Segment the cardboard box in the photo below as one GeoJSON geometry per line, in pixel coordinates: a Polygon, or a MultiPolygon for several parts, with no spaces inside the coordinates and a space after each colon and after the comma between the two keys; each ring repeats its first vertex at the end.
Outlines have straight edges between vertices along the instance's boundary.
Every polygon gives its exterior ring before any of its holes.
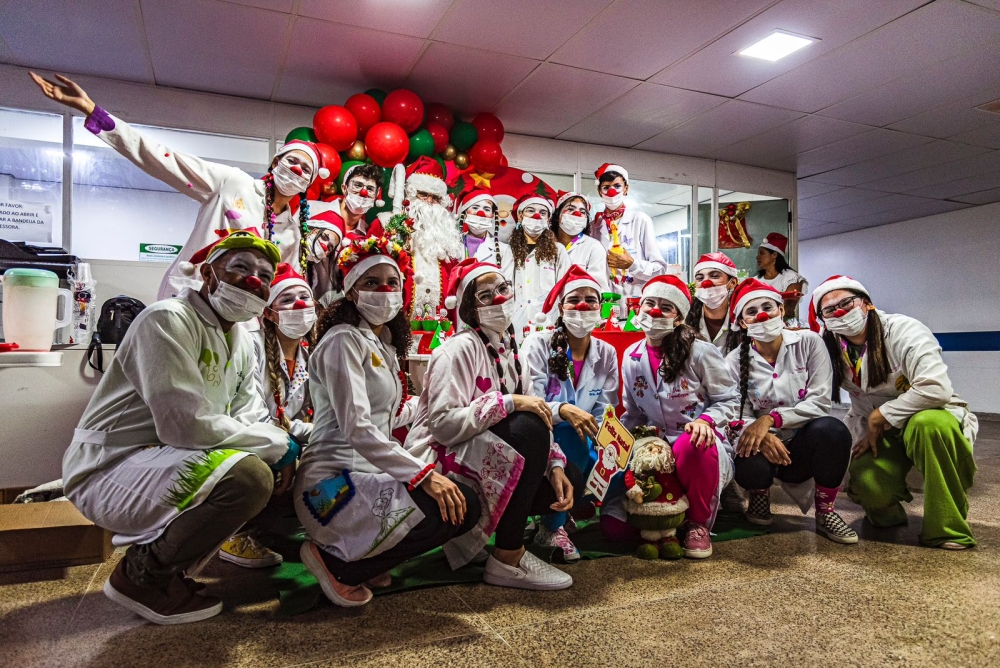
{"type": "Polygon", "coordinates": [[[37,569],[101,563],[112,554],[111,533],[98,527],[88,520],[68,501],[51,501],[38,503],[0,505],[0,572],[37,569]]]}

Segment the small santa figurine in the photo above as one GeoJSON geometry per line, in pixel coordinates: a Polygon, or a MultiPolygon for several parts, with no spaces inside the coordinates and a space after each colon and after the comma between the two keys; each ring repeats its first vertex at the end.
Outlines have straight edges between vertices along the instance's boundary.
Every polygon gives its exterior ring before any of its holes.
{"type": "Polygon", "coordinates": [[[634,444],[632,457],[625,475],[626,505],[629,523],[639,529],[643,541],[637,549],[637,556],[644,559],[677,559],[684,555],[676,535],[676,529],[684,522],[688,501],[675,473],[675,459],[668,443],[656,435],[639,438],[634,444]]]}

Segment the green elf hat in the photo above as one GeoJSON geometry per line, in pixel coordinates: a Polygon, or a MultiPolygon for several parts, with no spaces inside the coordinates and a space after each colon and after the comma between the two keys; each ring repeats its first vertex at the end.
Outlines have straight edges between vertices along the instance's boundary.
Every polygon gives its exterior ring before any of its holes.
{"type": "Polygon", "coordinates": [[[180,263],[179,268],[182,274],[189,276],[194,274],[196,266],[204,262],[211,262],[217,259],[227,251],[243,249],[255,249],[261,251],[275,268],[281,259],[279,248],[275,244],[262,238],[256,228],[246,228],[239,230],[233,230],[227,229],[214,231],[220,239],[199,250],[191,257],[189,261],[180,263]]]}

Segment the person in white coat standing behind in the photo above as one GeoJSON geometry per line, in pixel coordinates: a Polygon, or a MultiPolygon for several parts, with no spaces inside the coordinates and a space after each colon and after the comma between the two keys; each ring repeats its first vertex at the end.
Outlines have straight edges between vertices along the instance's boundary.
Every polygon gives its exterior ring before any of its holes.
{"type": "Polygon", "coordinates": [[[577,265],[598,282],[601,294],[611,292],[606,252],[600,241],[591,236],[590,203],[582,194],[571,192],[560,192],[556,204],[555,212],[552,217],[551,228],[556,237],[566,250],[571,264],[577,265]]]}
{"type": "Polygon", "coordinates": [[[848,276],[833,276],[817,287],[812,296],[812,312],[824,326],[823,336],[833,367],[833,398],[837,401],[841,387],[852,397],[847,422],[855,441],[847,494],[864,508],[869,522],[878,527],[889,527],[907,523],[907,514],[900,502],[913,500],[905,482],[908,471],[915,466],[924,477],[924,521],[919,537],[921,544],[952,550],[966,549],[976,544],[967,519],[969,504],[967,494],[973,483],[976,470],[972,447],[978,431],[978,421],[965,402],[954,393],[936,338],[924,324],[910,317],[876,310],[864,285],[848,276]]]}
{"type": "Polygon", "coordinates": [[[234,229],[258,228],[264,237],[278,245],[282,260],[306,272],[309,210],[305,192],[316,177],[327,178],[330,171],[322,166],[319,152],[311,143],[296,140],[287,143],[277,151],[268,171],[262,178],[256,179],[239,169],[175,151],[156,142],[96,105],[81,87],[64,76],[56,75],[60,83],[48,81],[31,72],[33,79],[47,97],[84,114],[87,118],[84,127],[145,172],[198,202],[200,207],[190,236],[162,279],[157,298],[162,299],[177,296],[186,287],[199,288],[199,281],[184,273],[183,268],[194,253],[217,239],[217,232],[234,229]]]}
{"type": "MultiPolygon", "coordinates": [[[[546,399],[552,412],[553,436],[565,455],[586,477],[596,462],[596,437],[606,409],[618,403],[619,373],[616,352],[610,344],[592,337],[591,332],[601,324],[599,282],[577,265],[571,265],[568,271],[549,293],[543,307],[546,314],[556,308],[559,315],[552,330],[533,333],[526,338],[523,351],[532,384],[532,394],[546,399]]],[[[559,550],[567,562],[579,560],[580,554],[566,532],[567,512],[545,514],[535,540],[538,545],[559,550]]],[[[581,488],[576,490],[578,504],[586,490],[581,488]]]]}
{"type": "Polygon", "coordinates": [[[551,201],[539,195],[528,193],[519,198],[513,208],[513,215],[517,223],[509,241],[514,260],[513,283],[515,299],[515,308],[512,320],[517,341],[521,341],[528,332],[543,329],[551,323],[541,309],[545,299],[554,285],[568,269],[570,264],[565,248],[559,243],[549,226],[554,207],[551,201]]]}
{"type": "Polygon", "coordinates": [[[830,415],[833,372],[822,338],[808,330],[784,329],[782,297],[777,290],[751,277],[740,284],[733,294],[732,318],[735,346],[726,359],[740,389],[740,411],[732,430],[739,435],[736,447],[735,480],[750,494],[746,518],[757,525],[771,525],[770,488],[776,477],[806,513],[810,499],[800,491],[803,484],[813,481],[817,531],[834,542],[850,544],[858,542],[858,536],[833,509],[850,460],[851,436],[846,424],[830,415]]]}
{"type": "Polygon", "coordinates": [[[480,516],[475,493],[434,471],[433,467],[410,453],[392,437],[392,429],[411,423],[417,398],[407,399],[402,365],[410,343],[410,327],[403,310],[401,266],[409,262],[406,252],[395,242],[371,237],[353,241],[341,252],[339,263],[345,297],[323,313],[320,341],[310,359],[311,394],[315,410],[315,426],[297,475],[294,498],[296,511],[309,537],[299,550],[304,565],[316,576],[324,593],[334,604],[350,608],[367,604],[373,596],[369,588],[391,585],[390,569],[408,559],[435,548],[474,527],[480,516]]]}
{"type": "Polygon", "coordinates": [[[500,267],[507,280],[513,280],[513,256],[509,245],[499,240],[499,218],[498,207],[491,193],[483,189],[474,189],[461,196],[457,202],[456,211],[459,217],[459,225],[464,224],[463,243],[466,258],[473,258],[482,262],[493,263],[500,267]]]}

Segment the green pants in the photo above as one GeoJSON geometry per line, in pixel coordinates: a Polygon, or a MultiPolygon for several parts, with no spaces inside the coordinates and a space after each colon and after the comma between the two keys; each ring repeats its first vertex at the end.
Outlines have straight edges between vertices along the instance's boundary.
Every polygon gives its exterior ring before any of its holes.
{"type": "Polygon", "coordinates": [[[877,527],[888,527],[906,523],[907,517],[901,501],[912,501],[912,496],[906,488],[905,479],[911,467],[915,466],[924,477],[924,518],[919,542],[928,546],[936,546],[948,541],[968,545],[976,544],[967,521],[968,505],[967,490],[971,488],[976,470],[971,444],[963,434],[958,420],[944,409],[922,410],[911,417],[902,431],[894,430],[887,432],[878,448],[877,459],[869,452],[851,462],[848,492],[849,497],[863,507],[870,522],[877,527]]]}

